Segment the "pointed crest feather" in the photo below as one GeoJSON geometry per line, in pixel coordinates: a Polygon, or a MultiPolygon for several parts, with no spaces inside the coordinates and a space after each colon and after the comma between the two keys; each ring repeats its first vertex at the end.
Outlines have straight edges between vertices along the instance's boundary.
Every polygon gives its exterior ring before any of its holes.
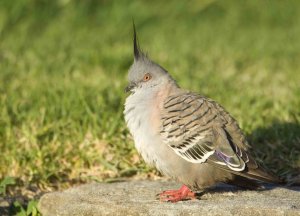
{"type": "Polygon", "coordinates": [[[134,20],[133,23],[133,32],[134,30],[133,34],[134,32],[133,37],[133,47],[134,55],[134,59],[137,60],[143,55],[140,49],[137,37],[135,25],[134,20]]]}

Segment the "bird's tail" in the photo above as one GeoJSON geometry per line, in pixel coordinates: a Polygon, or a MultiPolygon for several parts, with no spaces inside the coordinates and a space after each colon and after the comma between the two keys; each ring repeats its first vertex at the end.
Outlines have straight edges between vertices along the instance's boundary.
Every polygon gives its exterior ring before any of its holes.
{"type": "Polygon", "coordinates": [[[230,184],[234,184],[238,186],[252,189],[259,188],[259,184],[254,182],[257,181],[274,184],[280,185],[284,185],[287,184],[285,180],[278,177],[270,172],[267,171],[259,165],[255,163],[255,166],[250,166],[245,168],[245,170],[241,171],[234,171],[224,166],[217,166],[220,168],[224,170],[228,171],[232,173],[237,177],[228,183],[230,184]]]}
{"type": "Polygon", "coordinates": [[[248,189],[253,190],[259,189],[263,189],[264,188],[262,184],[259,182],[264,182],[273,184],[278,185],[284,185],[287,183],[286,182],[273,174],[266,172],[263,168],[259,168],[255,170],[246,171],[242,172],[234,172],[235,176],[234,178],[227,182],[225,183],[229,184],[248,189]]]}
{"type": "Polygon", "coordinates": [[[267,171],[260,166],[259,166],[255,169],[247,169],[239,174],[242,176],[256,180],[257,180],[268,183],[277,184],[286,184],[286,181],[267,171]]]}

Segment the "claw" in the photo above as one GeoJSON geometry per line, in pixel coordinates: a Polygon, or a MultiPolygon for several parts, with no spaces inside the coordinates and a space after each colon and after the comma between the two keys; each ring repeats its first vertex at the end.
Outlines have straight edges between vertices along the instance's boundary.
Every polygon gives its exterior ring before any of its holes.
{"type": "Polygon", "coordinates": [[[178,202],[178,201],[194,199],[196,198],[196,194],[187,187],[188,186],[183,185],[179,190],[171,190],[163,191],[162,193],[155,195],[158,197],[159,195],[159,200],[165,202],[178,202]]]}

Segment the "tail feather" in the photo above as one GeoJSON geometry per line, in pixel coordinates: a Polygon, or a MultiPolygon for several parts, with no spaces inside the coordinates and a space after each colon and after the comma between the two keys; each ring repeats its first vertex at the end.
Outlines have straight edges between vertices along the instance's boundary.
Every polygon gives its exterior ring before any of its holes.
{"type": "Polygon", "coordinates": [[[269,183],[276,184],[285,184],[285,181],[274,175],[269,172],[268,172],[261,167],[260,166],[255,169],[247,169],[243,172],[239,173],[243,176],[257,180],[269,183]]]}
{"type": "Polygon", "coordinates": [[[219,168],[232,173],[236,175],[236,176],[240,176],[240,178],[236,177],[237,180],[233,179],[234,180],[229,180],[228,184],[235,184],[238,186],[244,187],[241,185],[244,185],[248,189],[247,184],[248,182],[250,186],[252,184],[254,185],[255,180],[262,182],[264,182],[274,184],[286,184],[286,181],[281,179],[275,175],[267,171],[260,166],[258,165],[254,168],[255,167],[248,168],[250,167],[246,167],[245,170],[241,171],[234,171],[225,166],[219,165],[217,165],[213,164],[219,168]],[[244,184],[240,182],[245,181],[244,184]]]}
{"type": "Polygon", "coordinates": [[[241,172],[241,175],[246,177],[261,181],[269,183],[278,184],[283,184],[284,182],[284,181],[280,179],[280,178],[269,172],[259,165],[249,153],[245,152],[244,155],[247,155],[248,161],[247,159],[245,166],[246,164],[245,170],[241,172]]]}
{"type": "Polygon", "coordinates": [[[235,175],[233,179],[229,180],[226,182],[225,183],[236,186],[247,189],[254,190],[261,189],[262,187],[262,185],[260,184],[255,180],[250,179],[239,175],[235,175]]]}

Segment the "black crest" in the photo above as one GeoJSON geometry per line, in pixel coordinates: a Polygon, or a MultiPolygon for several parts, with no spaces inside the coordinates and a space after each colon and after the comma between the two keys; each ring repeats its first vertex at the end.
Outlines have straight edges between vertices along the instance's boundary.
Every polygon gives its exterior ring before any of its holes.
{"type": "Polygon", "coordinates": [[[142,51],[140,49],[137,37],[135,25],[133,20],[133,22],[133,47],[134,55],[134,59],[137,60],[143,55],[142,51]]]}

